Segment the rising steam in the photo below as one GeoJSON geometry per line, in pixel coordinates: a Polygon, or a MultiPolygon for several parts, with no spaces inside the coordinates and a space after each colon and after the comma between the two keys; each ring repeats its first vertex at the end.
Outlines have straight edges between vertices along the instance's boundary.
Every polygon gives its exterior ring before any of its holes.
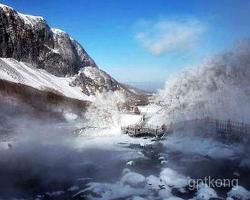
{"type": "Polygon", "coordinates": [[[149,121],[152,123],[164,123],[172,121],[176,122],[177,121],[188,120],[198,118],[202,118],[207,116],[222,119],[231,119],[250,123],[250,72],[250,40],[247,40],[240,43],[230,51],[207,59],[203,64],[198,67],[190,69],[168,80],[165,85],[165,89],[160,91],[155,100],[155,104],[161,105],[162,109],[149,121]]]}

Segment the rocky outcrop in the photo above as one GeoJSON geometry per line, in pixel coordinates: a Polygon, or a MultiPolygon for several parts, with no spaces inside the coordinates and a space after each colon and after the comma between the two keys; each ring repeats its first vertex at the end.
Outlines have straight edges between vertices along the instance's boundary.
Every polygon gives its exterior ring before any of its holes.
{"type": "Polygon", "coordinates": [[[97,67],[95,63],[81,46],[81,45],[74,40],[66,33],[57,29],[51,29],[43,18],[41,17],[26,15],[19,13],[10,7],[0,4],[0,57],[16,58],[16,60],[31,63],[38,68],[42,68],[51,73],[58,76],[72,75],[77,73],[80,68],[87,66],[97,67]]]}
{"type": "Polygon", "coordinates": [[[78,75],[75,76],[75,80],[72,82],[72,86],[80,86],[81,88],[85,88],[85,93],[89,94],[90,95],[95,93],[96,91],[101,92],[112,91],[124,89],[123,88],[118,82],[105,72],[97,68],[89,67],[84,67],[79,71],[78,75]]]}

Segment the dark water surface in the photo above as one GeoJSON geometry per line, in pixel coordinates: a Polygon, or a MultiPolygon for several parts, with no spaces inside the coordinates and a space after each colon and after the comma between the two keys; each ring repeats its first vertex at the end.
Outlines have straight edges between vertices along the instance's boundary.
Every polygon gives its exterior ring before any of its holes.
{"type": "MultiPolygon", "coordinates": [[[[169,167],[176,171],[192,178],[203,178],[207,176],[218,178],[238,178],[240,184],[250,190],[250,170],[238,167],[237,159],[233,161],[217,159],[213,159],[206,156],[194,155],[188,155],[181,152],[173,152],[163,146],[162,141],[156,141],[147,145],[125,142],[115,144],[115,148],[99,148],[98,143],[93,142],[93,146],[89,145],[88,148],[72,148],[69,141],[60,143],[60,139],[57,143],[50,143],[41,144],[40,141],[34,142],[14,143],[12,148],[0,150],[0,199],[11,199],[10,197],[33,199],[39,194],[43,194],[44,199],[70,199],[75,192],[68,189],[75,185],[80,189],[84,188],[86,183],[91,182],[114,182],[120,179],[123,168],[128,168],[145,176],[152,175],[158,176],[163,167],[169,167]],[[63,191],[63,195],[51,195],[56,191],[63,191]],[[125,164],[129,161],[134,161],[134,165],[129,166],[125,164]],[[162,163],[160,157],[164,157],[165,163],[162,163]],[[140,156],[132,156],[134,155],[142,155],[140,156]]],[[[216,190],[223,197],[230,188],[216,190]]],[[[150,141],[148,140],[140,139],[143,141],[150,141]]]]}

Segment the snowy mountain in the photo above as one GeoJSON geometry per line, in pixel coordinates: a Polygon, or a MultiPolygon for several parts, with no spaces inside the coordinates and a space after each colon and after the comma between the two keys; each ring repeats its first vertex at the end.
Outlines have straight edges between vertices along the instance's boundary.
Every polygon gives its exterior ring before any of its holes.
{"type": "Polygon", "coordinates": [[[31,63],[36,67],[44,69],[52,74],[60,76],[71,75],[77,73],[80,68],[87,66],[97,67],[96,65],[83,48],[65,32],[57,29],[51,29],[44,19],[41,17],[26,15],[16,12],[13,8],[0,4],[0,23],[1,27],[0,34],[0,57],[10,57],[20,61],[31,63]]]}
{"type": "Polygon", "coordinates": [[[16,11],[12,8],[6,5],[0,4],[0,65],[0,79],[8,80],[14,82],[24,84],[39,89],[49,88],[67,97],[91,101],[94,95],[99,92],[121,90],[127,97],[137,98],[137,95],[125,87],[103,71],[98,68],[94,61],[87,53],[78,42],[73,39],[66,33],[58,29],[51,28],[42,17],[25,15],[16,11]]]}

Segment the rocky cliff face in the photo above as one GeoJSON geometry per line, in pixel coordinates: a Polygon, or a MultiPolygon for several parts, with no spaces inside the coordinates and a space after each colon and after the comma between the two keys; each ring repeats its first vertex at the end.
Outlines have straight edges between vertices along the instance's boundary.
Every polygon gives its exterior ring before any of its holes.
{"type": "Polygon", "coordinates": [[[77,73],[79,69],[85,66],[91,66],[96,67],[95,63],[89,56],[83,48],[66,33],[57,29],[51,29],[43,18],[34,16],[26,15],[16,12],[13,8],[0,4],[0,57],[9,57],[17,59],[18,61],[22,61],[34,64],[37,68],[41,68],[55,75],[60,76],[71,75],[77,73]]]}
{"type": "Polygon", "coordinates": [[[126,91],[125,87],[118,83],[118,82],[105,72],[97,68],[95,68],[87,66],[87,67],[82,68],[79,72],[77,76],[76,74],[74,81],[72,81],[72,86],[80,86],[81,88],[85,88],[84,94],[85,93],[89,95],[96,93],[95,92],[95,91],[102,92],[109,91],[124,90],[125,93],[126,91]]]}
{"type": "Polygon", "coordinates": [[[103,71],[99,69],[91,57],[86,52],[78,42],[73,39],[66,33],[58,29],[50,28],[46,21],[41,17],[26,15],[20,13],[16,11],[11,7],[0,4],[0,57],[7,58],[13,58],[18,61],[28,63],[34,67],[39,69],[43,69],[52,74],[58,76],[69,76],[74,77],[72,82],[70,85],[73,87],[81,87],[83,93],[89,95],[94,94],[97,92],[121,90],[128,95],[133,96],[134,94],[129,90],[103,71]]]}

